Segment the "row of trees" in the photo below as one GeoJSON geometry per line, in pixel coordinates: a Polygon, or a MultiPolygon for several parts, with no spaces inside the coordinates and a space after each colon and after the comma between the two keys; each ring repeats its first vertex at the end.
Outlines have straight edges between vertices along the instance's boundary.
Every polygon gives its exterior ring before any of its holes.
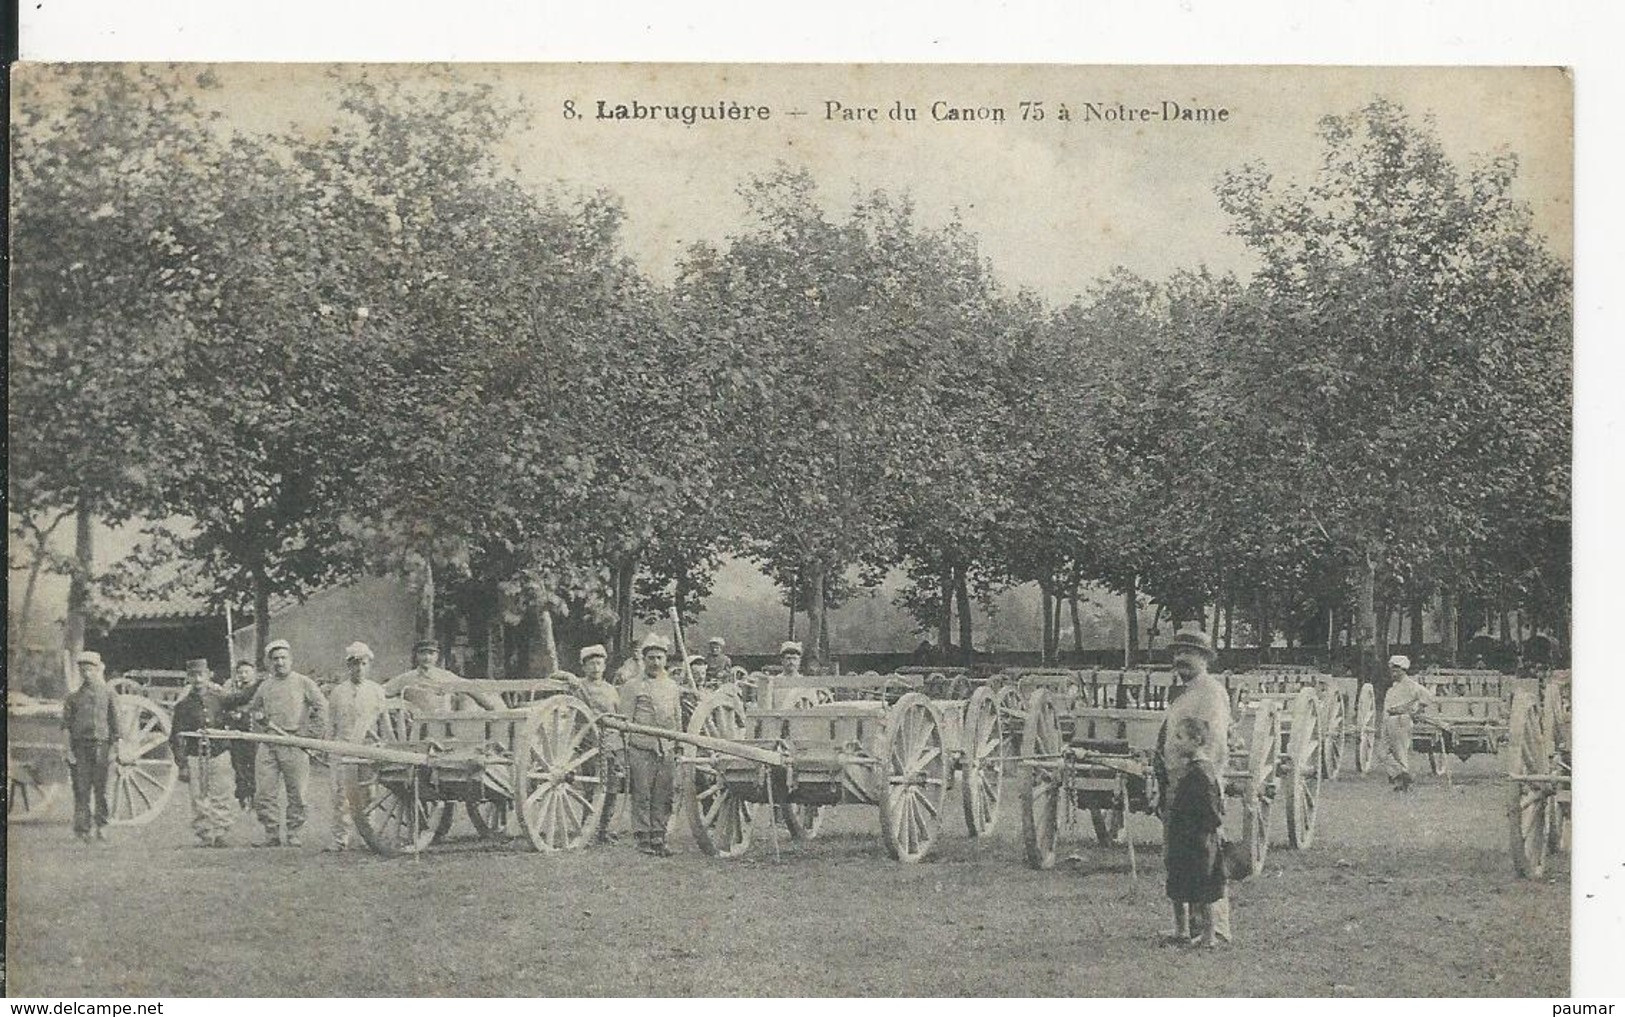
{"type": "Polygon", "coordinates": [[[1509,156],[1463,173],[1445,157],[1431,131],[1385,101],[1324,122],[1322,171],[1304,184],[1282,184],[1258,166],[1225,174],[1215,194],[1260,266],[1247,281],[1196,269],[1159,281],[1114,272],[1059,309],[1003,286],[961,223],[924,224],[904,197],[876,191],[831,214],[806,173],[787,168],[741,185],[746,224],[719,244],[692,245],[669,286],[654,285],[625,254],[613,195],[528,192],[501,170],[492,147],[514,121],[485,91],[426,77],[410,87],[349,80],[331,132],[267,138],[223,130],[195,100],[210,81],[178,82],[167,72],[66,68],[18,80],[10,401],[13,567],[72,573],[74,618],[160,574],[205,581],[219,601],[252,606],[263,633],[271,601],[372,569],[414,575],[425,593],[424,629],[441,610],[553,617],[626,646],[638,614],[699,610],[722,555],[757,559],[820,633],[826,608],[895,567],[906,571],[905,604],[942,645],[972,646],[970,601],[1009,584],[1040,584],[1048,652],[1086,583],[1122,593],[1130,619],[1147,598],[1172,620],[1242,615],[1245,639],[1325,637],[1328,612],[1350,611],[1365,646],[1380,643],[1390,609],[1416,612],[1423,598],[1513,605],[1566,632],[1569,555],[1570,280],[1511,195],[1517,167],[1509,156]],[[130,563],[93,570],[90,523],[172,518],[130,563]],[[71,518],[81,535],[74,558],[51,554],[52,534],[71,518]]]}

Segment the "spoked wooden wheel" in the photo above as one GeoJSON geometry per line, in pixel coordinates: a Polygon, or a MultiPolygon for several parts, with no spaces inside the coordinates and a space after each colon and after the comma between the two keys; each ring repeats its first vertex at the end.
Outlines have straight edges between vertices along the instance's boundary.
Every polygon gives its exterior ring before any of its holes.
{"type": "MultiPolygon", "coordinates": [[[[683,804],[696,842],[707,855],[735,858],[749,849],[752,835],[751,806],[742,796],[728,787],[716,767],[717,755],[707,750],[685,745],[684,756],[683,804]]],[[[697,706],[688,729],[689,733],[736,741],[745,739],[744,709],[738,699],[725,692],[704,697],[697,706]]]]}
{"type": "Polygon", "coordinates": [[[371,850],[382,856],[391,857],[423,851],[448,829],[453,817],[452,803],[426,798],[425,775],[415,767],[395,765],[389,766],[361,763],[351,768],[346,795],[356,829],[371,850]]]}
{"type": "Polygon", "coordinates": [[[605,804],[611,760],[603,750],[602,735],[591,710],[573,697],[559,696],[548,699],[533,710],[525,723],[522,753],[518,763],[519,817],[536,851],[576,850],[589,842],[598,831],[597,818],[605,804]]]}
{"type": "Polygon", "coordinates": [[[1257,703],[1248,748],[1247,784],[1243,818],[1243,837],[1248,849],[1254,876],[1261,872],[1269,848],[1269,824],[1272,807],[1269,791],[1280,743],[1280,720],[1279,707],[1274,701],[1266,700],[1257,703]]]}
{"type": "Polygon", "coordinates": [[[506,836],[509,812],[514,798],[514,768],[487,767],[483,775],[483,797],[465,802],[465,809],[471,824],[481,839],[496,839],[506,836]]]}
{"type": "Polygon", "coordinates": [[[1326,689],[1321,695],[1322,736],[1321,755],[1321,771],[1326,780],[1336,780],[1340,773],[1343,760],[1346,714],[1346,705],[1341,694],[1333,689],[1326,689]]]}
{"type": "Polygon", "coordinates": [[[1355,762],[1357,771],[1362,774],[1370,772],[1374,764],[1377,741],[1377,720],[1375,712],[1375,688],[1369,683],[1361,683],[1357,692],[1355,715],[1355,762]]]}
{"type": "Polygon", "coordinates": [[[987,835],[995,829],[999,818],[1007,765],[1007,752],[1003,718],[994,694],[984,686],[973,693],[966,708],[965,721],[962,729],[964,778],[962,786],[963,811],[969,833],[973,836],[987,835]]]}
{"type": "Polygon", "coordinates": [[[1313,839],[1324,770],[1322,755],[1329,740],[1323,737],[1319,726],[1320,706],[1312,689],[1302,689],[1292,701],[1289,746],[1289,766],[1286,776],[1286,810],[1289,842],[1294,849],[1308,849],[1313,839]]]}
{"type": "Polygon", "coordinates": [[[949,774],[950,761],[944,741],[944,725],[938,708],[922,693],[908,693],[885,714],[879,741],[879,805],[883,840],[890,855],[898,861],[917,862],[926,858],[934,847],[942,822],[942,806],[949,774]]]}
{"type": "Polygon", "coordinates": [[[1442,735],[1437,735],[1429,745],[1428,755],[1430,770],[1434,775],[1448,777],[1450,769],[1450,750],[1442,735]]]}
{"type": "Polygon", "coordinates": [[[110,751],[106,790],[109,811],[108,823],[118,825],[142,825],[154,819],[170,797],[178,780],[179,770],[170,742],[170,718],[168,712],[143,695],[116,695],[114,699],[118,730],[110,751]]]}
{"type": "Polygon", "coordinates": [[[1061,799],[1064,787],[1061,735],[1056,705],[1047,690],[1035,690],[1028,704],[1023,736],[1019,782],[1023,841],[1027,863],[1035,869],[1049,869],[1055,864],[1061,799]]]}
{"type": "Polygon", "coordinates": [[[1510,845],[1515,870],[1520,877],[1537,878],[1544,874],[1551,846],[1552,813],[1557,807],[1553,785],[1515,779],[1522,776],[1555,774],[1557,768],[1554,761],[1555,743],[1543,705],[1527,689],[1514,691],[1509,722],[1509,750],[1508,769],[1511,777],[1509,811],[1510,845]]]}

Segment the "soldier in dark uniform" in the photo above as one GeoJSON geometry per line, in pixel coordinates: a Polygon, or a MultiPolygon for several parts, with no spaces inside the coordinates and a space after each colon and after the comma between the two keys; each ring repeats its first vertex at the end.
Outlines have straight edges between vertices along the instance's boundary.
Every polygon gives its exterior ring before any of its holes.
{"type": "Polygon", "coordinates": [[[106,841],[105,828],[109,813],[106,792],[110,745],[117,738],[119,724],[111,690],[105,679],[104,664],[98,652],[86,651],[77,655],[76,665],[81,681],[78,687],[67,695],[63,705],[63,720],[69,739],[68,762],[74,799],[74,832],[83,841],[106,841]]]}
{"type": "Polygon", "coordinates": [[[205,746],[201,739],[187,736],[208,728],[220,728],[230,707],[246,705],[253,692],[227,692],[214,687],[206,659],[199,658],[186,661],[190,690],[174,707],[171,740],[176,759],[181,765],[181,779],[188,784],[193,814],[193,830],[200,847],[222,848],[226,846],[225,836],[232,824],[231,803],[235,786],[228,742],[216,740],[205,746]]]}
{"type": "MultiPolygon", "coordinates": [[[[228,686],[228,692],[232,693],[232,702],[236,703],[238,694],[244,697],[240,704],[228,705],[223,722],[225,728],[246,732],[250,730],[250,719],[246,703],[262,681],[252,661],[242,660],[236,663],[233,676],[228,686]]],[[[229,751],[232,765],[236,800],[243,810],[251,808],[255,788],[254,773],[257,746],[253,742],[231,741],[229,751]]]]}

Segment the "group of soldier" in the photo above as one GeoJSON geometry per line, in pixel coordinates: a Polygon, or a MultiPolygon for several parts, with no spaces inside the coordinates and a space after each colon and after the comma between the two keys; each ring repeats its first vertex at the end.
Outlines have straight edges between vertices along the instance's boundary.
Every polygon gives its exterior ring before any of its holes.
{"type": "MultiPolygon", "coordinates": [[[[364,642],[352,642],[345,650],[346,677],[324,694],[315,681],[293,669],[293,650],[287,640],[277,639],[266,646],[267,673],[262,677],[249,661],[238,662],[228,685],[216,685],[206,659],[187,661],[188,691],[175,705],[170,741],[191,801],[192,828],[200,847],[223,848],[237,809],[252,808],[266,835],[253,846],[302,847],[312,752],[303,747],[206,736],[205,731],[234,730],[361,742],[393,697],[425,710],[447,709],[464,696],[487,702],[477,684],[439,666],[439,643],[420,640],[413,649],[414,668],[380,684],[370,674],[376,656],[364,642]]],[[[607,679],[607,648],[596,644],[580,650],[580,674],[557,672],[597,713],[622,715],[637,724],[670,729],[681,728],[681,687],[667,671],[670,643],[656,632],[648,634],[620,674],[626,677],[618,686],[607,679]]],[[[84,840],[105,839],[106,805],[102,782],[88,779],[91,773],[105,773],[109,743],[117,723],[99,655],[80,654],[81,687],[69,696],[65,711],[72,756],[89,764],[75,769],[76,831],[84,840]]],[[[619,785],[623,762],[637,850],[658,857],[670,856],[665,833],[673,805],[676,763],[670,742],[650,735],[609,735],[610,787],[619,785]]],[[[329,768],[332,821],[327,851],[348,850],[353,836],[346,765],[334,757],[329,768]]],[[[733,666],[721,637],[709,640],[709,655],[689,657],[686,676],[691,685],[708,685],[707,675],[730,676],[733,666]]],[[[597,839],[612,842],[606,814],[597,839]]]]}

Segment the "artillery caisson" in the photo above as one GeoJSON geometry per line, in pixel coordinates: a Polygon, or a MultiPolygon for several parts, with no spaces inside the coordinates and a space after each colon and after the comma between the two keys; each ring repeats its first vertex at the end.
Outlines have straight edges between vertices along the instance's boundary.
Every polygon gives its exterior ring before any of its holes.
{"type": "Polygon", "coordinates": [[[753,810],[756,806],[785,807],[789,811],[857,804],[878,806],[885,849],[895,859],[912,863],[929,857],[940,836],[946,794],[955,773],[962,774],[965,818],[972,833],[986,832],[997,819],[1003,784],[1005,742],[1000,712],[991,690],[979,688],[967,701],[939,703],[911,690],[890,704],[881,698],[816,703],[814,694],[798,697],[791,706],[743,708],[737,698],[713,694],[699,702],[688,730],[710,744],[691,743],[684,757],[684,804],[695,839],[707,854],[735,858],[751,846],[753,810]]]}

